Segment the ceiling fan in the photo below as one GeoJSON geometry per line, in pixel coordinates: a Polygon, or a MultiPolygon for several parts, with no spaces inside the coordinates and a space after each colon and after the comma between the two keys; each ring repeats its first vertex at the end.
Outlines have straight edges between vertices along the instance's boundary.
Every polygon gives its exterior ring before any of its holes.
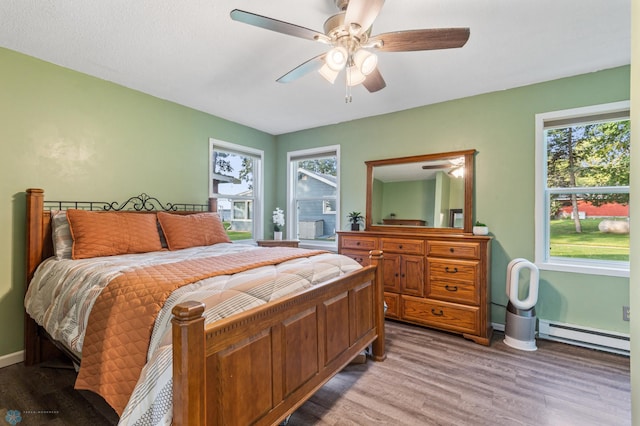
{"type": "Polygon", "coordinates": [[[441,163],[428,164],[422,165],[422,170],[438,170],[449,169],[447,172],[450,176],[458,178],[464,176],[464,156],[459,158],[453,158],[441,163]]]}
{"type": "Polygon", "coordinates": [[[286,22],[237,9],[232,10],[230,14],[233,20],[281,33],[323,43],[332,46],[328,51],[312,58],[277,79],[281,83],[291,82],[313,71],[318,71],[329,82],[334,83],[339,73],[346,68],[345,79],[347,90],[345,101],[351,102],[350,87],[361,84],[370,92],[377,92],[385,87],[386,83],[377,67],[377,56],[371,51],[398,52],[459,48],[465,45],[470,35],[470,28],[442,28],[410,30],[391,32],[371,36],[371,26],[383,7],[384,0],[334,0],[340,12],[328,18],[324,24],[324,33],[286,22]]]}

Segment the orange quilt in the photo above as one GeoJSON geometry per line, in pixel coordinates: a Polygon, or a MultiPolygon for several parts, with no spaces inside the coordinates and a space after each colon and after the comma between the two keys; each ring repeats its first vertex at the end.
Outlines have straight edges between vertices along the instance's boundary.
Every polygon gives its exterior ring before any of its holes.
{"type": "Polygon", "coordinates": [[[124,273],[113,279],[97,298],[89,316],[83,347],[81,365],[75,385],[76,389],[90,390],[102,396],[120,416],[126,405],[146,362],[148,348],[155,320],[165,301],[173,291],[182,286],[215,276],[232,274],[258,267],[277,264],[288,260],[315,255],[325,252],[291,248],[270,248],[265,250],[252,250],[247,252],[146,267],[124,273]]]}

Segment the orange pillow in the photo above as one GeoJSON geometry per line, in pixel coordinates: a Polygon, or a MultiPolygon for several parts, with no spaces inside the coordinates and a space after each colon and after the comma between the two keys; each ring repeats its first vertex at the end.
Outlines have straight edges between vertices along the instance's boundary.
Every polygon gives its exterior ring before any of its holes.
{"type": "Polygon", "coordinates": [[[163,212],[158,212],[157,216],[168,244],[169,250],[175,250],[198,246],[205,246],[225,242],[231,242],[217,213],[201,213],[185,215],[172,214],[163,212]]]}
{"type": "Polygon", "coordinates": [[[155,213],[113,212],[101,212],[70,209],[67,214],[73,240],[72,259],[78,259],[134,253],[141,253],[162,250],[155,213]]]}

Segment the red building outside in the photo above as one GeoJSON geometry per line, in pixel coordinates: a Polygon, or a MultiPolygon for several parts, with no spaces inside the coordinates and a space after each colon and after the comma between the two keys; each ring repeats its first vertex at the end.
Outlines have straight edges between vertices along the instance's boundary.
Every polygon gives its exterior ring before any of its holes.
{"type": "MultiPolygon", "coordinates": [[[[624,205],[617,203],[609,203],[598,206],[595,206],[590,203],[583,201],[578,201],[578,206],[579,216],[581,219],[586,218],[609,217],[622,217],[629,218],[629,205],[624,205]]],[[[560,208],[560,215],[564,217],[571,217],[572,213],[572,206],[571,205],[560,208]]]]}

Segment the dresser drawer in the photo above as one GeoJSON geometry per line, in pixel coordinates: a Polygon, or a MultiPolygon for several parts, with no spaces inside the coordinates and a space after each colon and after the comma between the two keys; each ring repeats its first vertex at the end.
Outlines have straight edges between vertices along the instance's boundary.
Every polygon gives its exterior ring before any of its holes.
{"type": "Polygon", "coordinates": [[[441,280],[430,279],[427,285],[426,297],[435,299],[468,304],[477,305],[480,303],[480,294],[478,286],[472,282],[468,283],[462,282],[440,281],[441,280]]]}
{"type": "Polygon", "coordinates": [[[377,238],[373,237],[368,237],[364,236],[360,237],[352,236],[345,236],[341,238],[340,247],[342,249],[372,250],[378,249],[377,238]]]}
{"type": "Polygon", "coordinates": [[[347,256],[353,259],[359,263],[363,266],[369,266],[370,262],[369,251],[347,250],[341,250],[340,254],[347,256]]]}
{"type": "Polygon", "coordinates": [[[480,259],[480,244],[476,242],[458,242],[436,241],[428,241],[427,246],[427,256],[452,257],[461,258],[480,259]]]}
{"type": "Polygon", "coordinates": [[[480,262],[476,261],[445,259],[427,258],[428,272],[429,279],[461,282],[476,283],[479,276],[479,268],[480,262]]]}
{"type": "Polygon", "coordinates": [[[381,238],[381,250],[384,252],[390,252],[412,254],[416,254],[420,255],[424,254],[424,240],[419,240],[411,239],[381,238]]]}
{"type": "Polygon", "coordinates": [[[401,300],[403,319],[447,330],[464,333],[478,333],[479,317],[480,308],[476,307],[472,307],[445,302],[436,301],[431,299],[422,299],[409,296],[403,296],[401,300]]]}
{"type": "Polygon", "coordinates": [[[400,295],[395,293],[384,292],[384,300],[387,305],[387,309],[385,315],[388,318],[400,319],[400,295]]]}

